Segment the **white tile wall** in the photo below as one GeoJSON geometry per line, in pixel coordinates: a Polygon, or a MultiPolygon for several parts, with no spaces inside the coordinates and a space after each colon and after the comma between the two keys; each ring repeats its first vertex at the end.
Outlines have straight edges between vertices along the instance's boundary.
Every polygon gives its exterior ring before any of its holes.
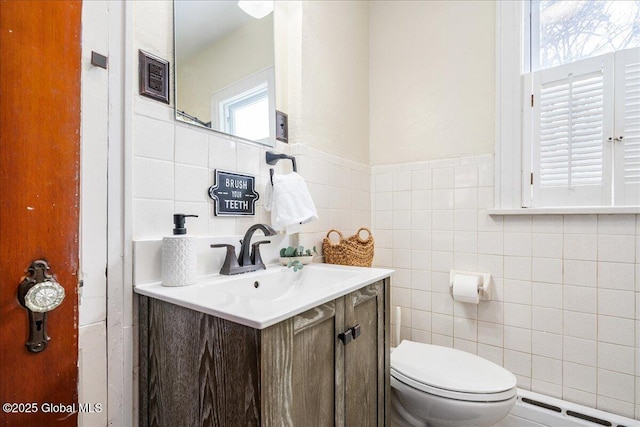
{"type": "MultiPolygon", "coordinates": [[[[319,220],[304,225],[299,236],[299,244],[308,247],[316,246],[320,254],[322,242],[329,230],[334,229],[341,231],[345,238],[353,234],[361,227],[371,228],[371,206],[374,202],[371,197],[370,186],[370,170],[369,166],[325,153],[300,144],[291,146],[291,154],[296,157],[298,172],[304,176],[317,209],[319,220]]],[[[390,186],[386,199],[380,202],[389,205],[395,202],[404,206],[408,215],[410,215],[411,192],[402,190],[403,186],[411,188],[411,175],[409,174],[400,179],[397,192],[393,192],[390,186]]],[[[375,237],[377,242],[383,241],[387,247],[392,247],[391,241],[398,239],[389,232],[375,237]]],[[[402,249],[409,252],[411,247],[407,242],[402,249]]],[[[391,227],[391,217],[379,219],[388,222],[391,227]]],[[[403,229],[400,222],[397,229],[403,229]]],[[[385,256],[394,257],[391,252],[385,256]]],[[[367,236],[363,231],[362,238],[367,236]]]]}
{"type": "Polygon", "coordinates": [[[520,387],[630,417],[640,417],[640,215],[577,215],[489,216],[486,210],[493,207],[493,159],[491,155],[422,163],[375,167],[371,169],[371,222],[377,239],[375,264],[397,270],[392,282],[392,305],[403,307],[401,338],[454,347],[475,353],[504,366],[516,375],[520,387]],[[452,268],[492,273],[496,282],[492,300],[475,306],[453,302],[448,291],[448,272],[452,268]]]}
{"type": "MultiPolygon", "coordinates": [[[[258,199],[255,217],[216,217],[213,212],[213,202],[206,191],[214,182],[214,171],[218,169],[256,176],[257,191],[262,195],[269,176],[269,167],[264,160],[266,148],[177,122],[173,119],[173,110],[138,97],[135,101],[133,158],[133,240],[156,239],[171,233],[173,226],[172,215],[177,212],[196,214],[200,217],[187,219],[187,228],[190,234],[201,236],[220,236],[241,235],[250,224],[270,221],[269,213],[264,209],[264,198],[258,199]]],[[[281,161],[274,167],[278,172],[290,169],[290,162],[281,161]]],[[[289,153],[289,146],[278,142],[273,151],[289,153]]]]}
{"type": "MultiPolygon", "coordinates": [[[[270,213],[264,209],[264,197],[258,200],[256,216],[250,217],[215,217],[213,211],[213,203],[206,190],[214,183],[215,170],[219,169],[256,176],[257,191],[263,196],[269,177],[269,168],[264,159],[267,150],[295,155],[299,173],[305,178],[318,211],[319,219],[304,226],[298,241],[306,247],[316,246],[320,253],[322,240],[331,228],[339,229],[347,237],[362,227],[371,227],[370,166],[340,158],[297,144],[290,145],[279,142],[275,148],[263,147],[174,121],[172,109],[138,97],[135,102],[133,164],[133,240],[156,239],[172,232],[172,213],[179,212],[198,214],[198,218],[188,218],[187,228],[191,234],[199,236],[222,236],[241,235],[249,225],[259,222],[270,223],[270,213]]],[[[404,205],[407,216],[411,214],[412,193],[404,191],[384,201],[387,206],[396,203],[404,205]]],[[[397,188],[411,188],[413,179],[410,172],[399,178],[397,188]]],[[[281,161],[274,166],[277,173],[291,171],[291,162],[281,161]]],[[[416,177],[416,188],[423,188],[427,183],[419,183],[421,177],[416,177]]],[[[389,232],[386,240],[393,239],[389,232]]],[[[412,247],[406,246],[408,252],[412,247]]]]}
{"type": "MultiPolygon", "coordinates": [[[[372,228],[376,241],[375,265],[396,269],[392,282],[392,305],[403,307],[401,337],[463,349],[503,365],[517,376],[520,387],[631,417],[640,418],[640,215],[615,215],[488,216],[487,209],[493,208],[493,156],[483,156],[372,168],[303,146],[280,144],[274,150],[296,155],[299,171],[305,177],[321,219],[304,226],[299,236],[300,245],[319,247],[328,230],[335,228],[350,236],[361,226],[372,228]],[[473,306],[452,301],[448,288],[449,269],[492,272],[494,279],[493,300],[473,306]]],[[[270,173],[263,159],[266,149],[173,121],[172,110],[138,98],[135,105],[134,125],[133,204],[133,239],[157,239],[171,231],[173,212],[197,213],[201,217],[188,223],[189,232],[197,235],[224,236],[241,234],[251,222],[269,222],[269,213],[264,210],[264,200],[258,201],[258,212],[254,218],[215,217],[206,191],[213,182],[215,168],[256,175],[258,190],[262,195],[270,173]]],[[[275,170],[289,171],[289,162],[280,162],[275,170]]]]}

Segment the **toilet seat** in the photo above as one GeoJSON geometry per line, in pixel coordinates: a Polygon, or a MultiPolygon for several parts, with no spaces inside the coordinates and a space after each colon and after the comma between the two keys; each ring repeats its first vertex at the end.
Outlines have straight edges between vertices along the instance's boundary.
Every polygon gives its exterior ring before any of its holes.
{"type": "Polygon", "coordinates": [[[494,363],[475,355],[451,348],[408,341],[404,340],[391,354],[391,374],[396,380],[421,391],[447,398],[469,401],[479,401],[490,402],[506,400],[516,395],[516,378],[512,373],[494,363]]]}

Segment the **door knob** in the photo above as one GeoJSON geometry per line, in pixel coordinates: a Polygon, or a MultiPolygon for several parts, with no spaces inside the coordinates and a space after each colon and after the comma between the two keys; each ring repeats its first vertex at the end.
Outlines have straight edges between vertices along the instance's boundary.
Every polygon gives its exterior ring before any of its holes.
{"type": "Polygon", "coordinates": [[[26,343],[26,347],[30,352],[37,353],[43,351],[47,346],[50,339],[46,329],[47,313],[60,305],[64,299],[65,295],[65,291],[63,287],[55,281],[53,276],[49,272],[50,268],[46,260],[35,260],[30,265],[18,288],[18,300],[22,306],[28,310],[29,314],[29,322],[30,326],[29,337],[26,343]]]}

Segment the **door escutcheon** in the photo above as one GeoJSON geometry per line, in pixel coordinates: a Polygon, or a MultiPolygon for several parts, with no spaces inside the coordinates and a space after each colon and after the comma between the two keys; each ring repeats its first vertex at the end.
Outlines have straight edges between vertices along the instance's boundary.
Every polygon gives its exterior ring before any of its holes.
{"type": "Polygon", "coordinates": [[[50,268],[46,260],[35,260],[30,265],[18,288],[18,300],[22,306],[28,310],[29,314],[29,324],[30,326],[29,337],[25,345],[30,352],[38,353],[44,350],[47,346],[50,338],[47,334],[47,313],[61,304],[65,296],[64,289],[49,272],[50,268]]]}

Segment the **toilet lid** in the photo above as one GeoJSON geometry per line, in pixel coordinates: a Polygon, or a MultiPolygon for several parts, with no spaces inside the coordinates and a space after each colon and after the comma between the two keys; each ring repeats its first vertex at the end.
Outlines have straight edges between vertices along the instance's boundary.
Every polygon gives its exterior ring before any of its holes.
{"type": "Polygon", "coordinates": [[[391,354],[391,364],[392,372],[398,380],[409,379],[411,384],[415,386],[426,385],[430,392],[432,388],[459,393],[480,394],[498,394],[503,395],[508,391],[515,391],[517,380],[511,372],[494,363],[473,354],[450,348],[439,346],[413,342],[404,340],[391,354]]]}

